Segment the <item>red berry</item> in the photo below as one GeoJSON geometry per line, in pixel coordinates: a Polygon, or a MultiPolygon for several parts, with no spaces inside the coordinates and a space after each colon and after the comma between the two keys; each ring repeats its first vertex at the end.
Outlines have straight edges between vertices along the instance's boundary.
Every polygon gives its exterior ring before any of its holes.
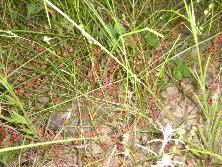
{"type": "Polygon", "coordinates": [[[211,105],[213,104],[213,99],[211,98],[208,99],[208,104],[211,105]]]}
{"type": "Polygon", "coordinates": [[[150,111],[150,115],[153,116],[158,116],[159,114],[159,113],[158,109],[154,108],[153,107],[150,111]]]}
{"type": "Polygon", "coordinates": [[[102,91],[99,91],[98,96],[101,97],[104,95],[102,91]]]}
{"type": "Polygon", "coordinates": [[[35,122],[37,119],[37,115],[36,117],[35,115],[31,117],[32,122],[35,122]]]}
{"type": "Polygon", "coordinates": [[[12,141],[16,142],[21,140],[21,136],[17,134],[12,134],[11,137],[12,141]]]}
{"type": "Polygon", "coordinates": [[[222,34],[221,34],[217,36],[216,39],[217,42],[222,42],[222,34]]]}
{"type": "Polygon", "coordinates": [[[156,99],[154,98],[150,98],[149,100],[149,104],[156,104],[156,99]]]}
{"type": "Polygon", "coordinates": [[[39,46],[38,46],[34,49],[38,52],[42,52],[43,50],[43,48],[39,46]]]}
{"type": "Polygon", "coordinates": [[[102,147],[104,150],[108,150],[109,149],[109,145],[105,143],[103,145],[102,143],[102,147]]]}
{"type": "Polygon", "coordinates": [[[116,140],[118,136],[116,135],[118,134],[113,133],[110,135],[111,139],[116,140]]]}
{"type": "Polygon", "coordinates": [[[18,94],[24,94],[24,89],[17,89],[16,92],[18,94]]]}
{"type": "Polygon", "coordinates": [[[186,160],[186,164],[188,165],[192,165],[193,164],[192,160],[186,160]]]}
{"type": "Polygon", "coordinates": [[[103,85],[107,85],[109,82],[109,78],[108,77],[104,77],[103,81],[103,85]]]}
{"type": "Polygon", "coordinates": [[[123,149],[123,144],[119,143],[117,145],[117,149],[120,151],[124,150],[123,149]]]}
{"type": "Polygon", "coordinates": [[[172,34],[173,37],[177,37],[177,35],[178,35],[176,31],[173,31],[172,34]]]}
{"type": "Polygon", "coordinates": [[[68,48],[68,52],[70,53],[74,53],[75,51],[75,49],[71,47],[72,48],[68,48]]]}
{"type": "Polygon", "coordinates": [[[28,87],[34,84],[33,83],[32,81],[28,81],[25,85],[28,87]]]}

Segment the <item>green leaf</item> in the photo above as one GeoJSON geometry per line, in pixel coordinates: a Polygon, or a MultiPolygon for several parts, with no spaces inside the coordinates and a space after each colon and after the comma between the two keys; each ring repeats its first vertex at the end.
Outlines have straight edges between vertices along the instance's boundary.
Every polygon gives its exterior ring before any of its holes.
{"type": "Polygon", "coordinates": [[[126,32],[125,28],[124,27],[121,23],[117,22],[114,24],[114,28],[113,28],[116,34],[117,33],[119,35],[125,34],[126,32]]]}
{"type": "Polygon", "coordinates": [[[114,27],[113,29],[113,25],[110,23],[109,22],[106,26],[107,30],[104,28],[107,32],[108,30],[108,34],[109,32],[114,38],[115,36],[115,32],[116,34],[114,27]]]}
{"type": "Polygon", "coordinates": [[[149,33],[147,35],[147,42],[149,46],[153,47],[158,45],[159,44],[159,40],[158,37],[153,34],[149,33]]]}
{"type": "Polygon", "coordinates": [[[114,24],[114,25],[110,23],[106,24],[105,27],[103,27],[99,33],[99,36],[102,38],[106,37],[105,36],[105,34],[109,34],[109,36],[112,35],[112,37],[117,38],[119,34],[120,35],[121,35],[125,33],[126,33],[126,31],[124,27],[121,23],[117,22],[114,24]]]}
{"type": "Polygon", "coordinates": [[[36,135],[36,131],[33,127],[29,127],[27,130],[26,128],[23,130],[26,134],[31,135],[36,135]]]}
{"type": "Polygon", "coordinates": [[[34,2],[28,3],[28,8],[27,6],[28,12],[29,13],[27,13],[29,17],[37,14],[44,9],[43,5],[37,1],[38,2],[34,2]]]}
{"type": "Polygon", "coordinates": [[[173,71],[173,75],[176,79],[181,80],[183,77],[182,73],[181,72],[181,71],[176,68],[174,68],[173,71]]]}
{"type": "Polygon", "coordinates": [[[22,111],[23,111],[23,104],[22,103],[16,96],[12,97],[8,95],[5,95],[6,99],[7,99],[9,104],[16,107],[22,111]]]}
{"type": "Polygon", "coordinates": [[[9,122],[14,124],[18,124],[29,125],[29,123],[25,117],[14,111],[12,111],[12,115],[11,113],[10,117],[6,117],[2,115],[0,115],[0,118],[5,120],[9,122]]]}
{"type": "Polygon", "coordinates": [[[187,66],[185,66],[182,71],[183,76],[186,77],[191,77],[192,75],[190,71],[187,66]]]}
{"type": "Polygon", "coordinates": [[[115,31],[112,24],[110,23],[109,23],[105,25],[106,26],[102,28],[99,33],[100,38],[102,38],[106,37],[106,34],[109,34],[109,36],[112,35],[115,39],[115,31]]]}
{"type": "Polygon", "coordinates": [[[10,122],[13,123],[18,124],[29,125],[29,123],[26,118],[18,113],[13,111],[11,116],[10,117],[10,122]]]}
{"type": "MultiPolygon", "coordinates": [[[[207,148],[208,148],[208,145],[207,139],[206,135],[207,137],[204,127],[199,127],[198,129],[198,133],[204,146],[207,148]]],[[[210,149],[210,151],[211,151],[211,150],[210,149]]]]}
{"type": "Polygon", "coordinates": [[[16,99],[15,99],[12,97],[8,95],[5,95],[5,96],[7,99],[10,105],[18,107],[16,99]]]}
{"type": "Polygon", "coordinates": [[[187,66],[185,61],[180,59],[176,59],[178,60],[175,60],[176,67],[173,68],[173,76],[180,80],[186,77],[191,77],[192,75],[188,67],[187,66]]]}
{"type": "Polygon", "coordinates": [[[185,65],[186,63],[182,60],[181,59],[177,59],[176,61],[175,59],[175,62],[178,68],[179,68],[185,65]]]}
{"type": "Polygon", "coordinates": [[[6,166],[9,166],[10,162],[12,162],[15,157],[17,157],[19,154],[19,150],[14,150],[16,151],[4,152],[0,153],[0,163],[1,161],[0,166],[4,166],[2,167],[6,166]],[[1,165],[2,162],[4,165],[1,165]]]}

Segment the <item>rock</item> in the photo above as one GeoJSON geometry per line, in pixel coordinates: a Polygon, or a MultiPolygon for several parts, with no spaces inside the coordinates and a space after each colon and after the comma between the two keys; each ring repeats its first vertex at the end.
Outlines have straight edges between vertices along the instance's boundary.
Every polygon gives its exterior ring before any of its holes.
{"type": "Polygon", "coordinates": [[[52,112],[51,114],[49,126],[49,129],[54,130],[59,130],[57,129],[61,128],[61,122],[58,117],[59,113],[55,112],[52,112]]]}
{"type": "Polygon", "coordinates": [[[49,104],[50,100],[48,97],[41,97],[40,99],[39,97],[39,102],[41,107],[43,108],[49,104]]]}
{"type": "Polygon", "coordinates": [[[179,91],[177,87],[175,86],[170,86],[172,87],[167,87],[166,90],[161,93],[161,96],[166,99],[167,97],[168,99],[169,95],[173,96],[177,96],[179,93],[179,91]]]}
{"type": "Polygon", "coordinates": [[[72,114],[69,110],[69,112],[51,112],[51,116],[50,121],[49,128],[53,130],[57,130],[63,127],[64,125],[65,127],[65,122],[67,122],[70,118],[71,120],[72,114]]]}
{"type": "MultiPolygon", "coordinates": [[[[98,143],[94,142],[90,144],[90,152],[95,155],[98,154],[104,153],[104,151],[100,146],[98,143]]],[[[91,154],[88,155],[91,156],[91,154]]]]}
{"type": "Polygon", "coordinates": [[[183,90],[186,95],[193,95],[194,91],[194,90],[191,80],[187,78],[188,79],[184,79],[181,83],[181,85],[183,90]]]}
{"type": "Polygon", "coordinates": [[[174,86],[170,86],[172,87],[168,87],[165,91],[161,92],[161,96],[165,99],[163,100],[164,104],[169,105],[174,105],[178,104],[181,98],[182,98],[180,93],[179,92],[178,88],[174,86]]]}

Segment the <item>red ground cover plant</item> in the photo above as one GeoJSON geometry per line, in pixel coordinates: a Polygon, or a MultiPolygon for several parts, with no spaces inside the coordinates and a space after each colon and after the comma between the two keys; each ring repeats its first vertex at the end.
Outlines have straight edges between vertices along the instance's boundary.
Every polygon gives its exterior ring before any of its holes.
{"type": "Polygon", "coordinates": [[[15,142],[19,142],[23,139],[22,135],[19,134],[11,129],[7,130],[4,126],[0,126],[0,145],[2,145],[5,139],[6,140],[8,138],[10,139],[10,143],[12,146],[15,142]]]}
{"type": "Polygon", "coordinates": [[[11,140],[14,142],[18,142],[22,140],[22,136],[18,134],[14,133],[12,133],[11,136],[11,140]]]}
{"type": "Polygon", "coordinates": [[[152,118],[156,118],[159,114],[159,112],[158,108],[153,107],[153,108],[150,109],[149,114],[150,114],[152,118]]]}
{"type": "Polygon", "coordinates": [[[5,127],[0,126],[0,143],[1,145],[4,140],[6,136],[6,132],[4,128],[5,127]]]}
{"type": "Polygon", "coordinates": [[[216,38],[216,42],[221,43],[222,41],[222,34],[219,34],[216,38]]]}
{"type": "Polygon", "coordinates": [[[101,145],[104,150],[108,150],[110,146],[108,144],[104,143],[101,144],[103,145],[101,145]]]}
{"type": "Polygon", "coordinates": [[[38,46],[34,49],[38,52],[42,52],[43,50],[43,48],[39,46],[38,46]]]}

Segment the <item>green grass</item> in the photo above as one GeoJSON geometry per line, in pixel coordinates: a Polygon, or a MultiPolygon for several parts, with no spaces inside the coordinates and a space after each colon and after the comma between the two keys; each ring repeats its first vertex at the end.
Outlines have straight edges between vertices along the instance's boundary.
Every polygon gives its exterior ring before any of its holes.
{"type": "Polygon", "coordinates": [[[79,157],[78,164],[82,166],[114,165],[116,157],[121,165],[150,166],[162,161],[160,159],[170,155],[174,158],[183,157],[183,159],[174,159],[180,167],[190,161],[197,166],[220,165],[222,161],[221,152],[221,109],[220,86],[209,87],[209,83],[221,84],[220,74],[220,66],[221,42],[219,38],[222,31],[220,24],[221,3],[215,0],[209,1],[173,1],[169,3],[162,0],[158,1],[143,1],[129,0],[125,1],[103,0],[47,1],[9,1],[1,1],[0,13],[2,17],[0,21],[0,87],[1,91],[0,100],[1,104],[0,117],[0,153],[6,153],[0,159],[6,165],[10,165],[14,160],[19,161],[16,165],[21,166],[27,154],[38,151],[39,158],[37,163],[30,157],[30,165],[34,166],[56,161],[66,156],[64,152],[59,157],[49,152],[62,147],[70,151],[70,156],[79,157]],[[178,90],[178,100],[174,107],[182,105],[185,100],[192,99],[193,104],[196,108],[193,116],[195,122],[192,126],[177,118],[169,107],[170,99],[173,93],[168,98],[162,96],[170,86],[178,90]],[[50,119],[55,116],[65,118],[71,111],[71,117],[66,120],[60,121],[57,131],[52,133],[50,119]],[[193,88],[191,94],[187,94],[182,85],[187,79],[193,88]],[[166,119],[173,127],[172,131],[167,135],[166,119]],[[181,148],[175,146],[180,139],[186,144],[181,148]],[[68,130],[71,125],[74,129],[72,133],[68,130]],[[173,130],[181,127],[185,130],[173,130]],[[174,142],[171,147],[168,142],[174,142]],[[219,65],[214,64],[219,61],[219,65]]]}

